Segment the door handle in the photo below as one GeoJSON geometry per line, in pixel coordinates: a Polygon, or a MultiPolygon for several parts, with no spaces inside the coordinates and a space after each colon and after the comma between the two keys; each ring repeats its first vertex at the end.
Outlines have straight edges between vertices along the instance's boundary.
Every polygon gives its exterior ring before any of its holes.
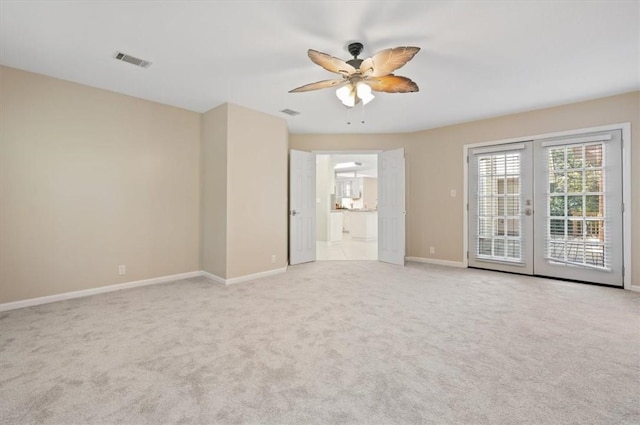
{"type": "Polygon", "coordinates": [[[532,214],[532,209],[530,208],[525,208],[524,213],[527,216],[531,216],[532,214]]]}
{"type": "Polygon", "coordinates": [[[299,213],[295,210],[291,210],[290,215],[293,216],[297,215],[299,213]]]}

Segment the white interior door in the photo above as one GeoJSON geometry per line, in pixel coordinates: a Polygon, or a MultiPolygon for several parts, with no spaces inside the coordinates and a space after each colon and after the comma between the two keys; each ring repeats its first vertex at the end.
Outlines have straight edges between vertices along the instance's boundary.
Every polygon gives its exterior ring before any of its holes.
{"type": "Polygon", "coordinates": [[[316,233],[316,217],[315,194],[316,186],[315,155],[308,152],[290,150],[290,175],[289,180],[290,188],[289,201],[290,205],[289,214],[289,263],[293,265],[307,262],[316,261],[316,245],[315,241],[316,233]]]}
{"type": "Polygon", "coordinates": [[[405,261],[405,168],[404,148],[380,153],[378,157],[378,183],[379,187],[378,200],[378,260],[399,265],[404,265],[405,261]]]}
{"type": "Polygon", "coordinates": [[[532,172],[532,142],[519,143],[473,149],[469,150],[469,266],[525,274],[533,274],[533,195],[532,172]]]}

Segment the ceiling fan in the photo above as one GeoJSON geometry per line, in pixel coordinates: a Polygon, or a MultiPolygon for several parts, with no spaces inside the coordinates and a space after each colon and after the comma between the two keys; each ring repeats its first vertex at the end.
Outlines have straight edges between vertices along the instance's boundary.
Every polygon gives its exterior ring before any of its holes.
{"type": "Polygon", "coordinates": [[[343,104],[350,108],[361,102],[365,105],[374,98],[370,91],[394,93],[406,93],[419,91],[418,85],[409,78],[392,74],[397,69],[403,66],[419,52],[420,47],[399,47],[381,50],[369,58],[363,60],[357,58],[363,50],[363,43],[355,42],[348,45],[348,50],[354,59],[346,61],[312,49],[308,49],[308,56],[313,62],[329,71],[342,75],[342,78],[319,81],[301,86],[290,91],[290,93],[304,92],[326,88],[338,87],[336,94],[343,104]]]}

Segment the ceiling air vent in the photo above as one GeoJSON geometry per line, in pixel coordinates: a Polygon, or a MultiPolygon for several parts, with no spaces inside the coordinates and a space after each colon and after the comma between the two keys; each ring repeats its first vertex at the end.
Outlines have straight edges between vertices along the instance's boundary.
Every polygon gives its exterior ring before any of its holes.
{"type": "Polygon", "coordinates": [[[120,52],[116,52],[113,57],[118,60],[132,64],[143,68],[148,68],[151,64],[151,62],[120,52]]]}
{"type": "Polygon", "coordinates": [[[288,109],[284,109],[279,112],[281,112],[290,116],[295,116],[300,114],[300,112],[294,110],[288,109]]]}

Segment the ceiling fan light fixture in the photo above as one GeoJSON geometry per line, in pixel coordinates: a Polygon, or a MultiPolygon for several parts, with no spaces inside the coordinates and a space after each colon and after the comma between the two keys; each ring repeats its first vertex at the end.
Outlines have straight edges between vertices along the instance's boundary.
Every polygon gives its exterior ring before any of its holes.
{"type": "Polygon", "coordinates": [[[355,90],[353,90],[353,87],[350,83],[341,87],[336,90],[336,95],[343,105],[348,106],[346,107],[351,107],[355,106],[355,90]]]}
{"type": "Polygon", "coordinates": [[[358,98],[360,98],[364,105],[368,104],[369,102],[375,98],[376,97],[372,94],[372,90],[371,87],[367,84],[363,82],[357,83],[356,90],[358,98]]]}
{"type": "Polygon", "coordinates": [[[343,105],[350,108],[355,106],[358,101],[362,101],[363,105],[365,105],[375,98],[369,85],[363,82],[359,82],[354,85],[353,83],[349,83],[336,90],[336,95],[343,105]]]}

